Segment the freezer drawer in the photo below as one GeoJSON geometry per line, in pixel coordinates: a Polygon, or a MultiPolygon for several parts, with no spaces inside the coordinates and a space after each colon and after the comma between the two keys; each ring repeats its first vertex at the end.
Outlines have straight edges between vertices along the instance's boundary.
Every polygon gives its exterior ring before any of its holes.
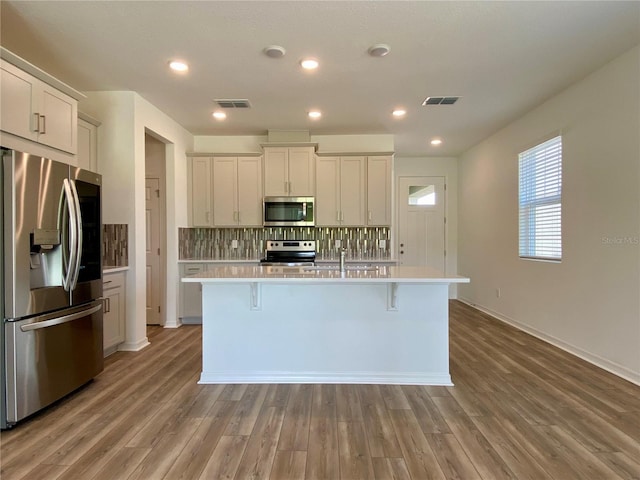
{"type": "Polygon", "coordinates": [[[7,423],[14,423],[52,403],[86,383],[103,370],[103,348],[102,301],[96,301],[86,305],[24,320],[5,323],[7,408],[7,423]]]}

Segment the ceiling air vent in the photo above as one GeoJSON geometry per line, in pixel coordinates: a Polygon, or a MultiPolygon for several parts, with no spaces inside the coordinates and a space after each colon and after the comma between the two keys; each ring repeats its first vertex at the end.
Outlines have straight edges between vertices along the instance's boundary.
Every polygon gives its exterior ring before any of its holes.
{"type": "Polygon", "coordinates": [[[461,97],[453,96],[448,96],[444,97],[427,97],[422,103],[423,106],[434,105],[453,105],[461,97]]]}
{"type": "Polygon", "coordinates": [[[250,108],[251,106],[249,100],[245,99],[214,99],[214,102],[217,103],[220,108],[230,109],[233,108],[250,108]]]}

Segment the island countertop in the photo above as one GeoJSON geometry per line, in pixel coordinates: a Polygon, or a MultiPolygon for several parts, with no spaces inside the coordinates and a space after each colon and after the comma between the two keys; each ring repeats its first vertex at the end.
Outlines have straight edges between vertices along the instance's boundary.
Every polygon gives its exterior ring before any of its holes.
{"type": "Polygon", "coordinates": [[[183,278],[181,282],[192,282],[205,284],[226,283],[245,283],[249,282],[268,283],[429,283],[434,284],[469,283],[470,279],[465,277],[454,275],[447,275],[437,270],[427,267],[393,266],[371,266],[350,264],[343,273],[337,266],[321,265],[305,267],[287,266],[217,265],[204,272],[183,278]]]}

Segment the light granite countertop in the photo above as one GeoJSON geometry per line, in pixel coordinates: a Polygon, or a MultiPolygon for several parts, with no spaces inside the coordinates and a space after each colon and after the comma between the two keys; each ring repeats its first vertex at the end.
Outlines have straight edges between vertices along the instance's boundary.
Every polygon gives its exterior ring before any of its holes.
{"type": "Polygon", "coordinates": [[[204,272],[182,278],[182,282],[209,284],[218,283],[361,283],[416,283],[435,284],[468,283],[471,279],[455,275],[447,275],[437,270],[427,267],[387,266],[369,267],[365,262],[355,265],[349,265],[345,272],[341,272],[337,267],[329,265],[320,265],[313,267],[261,266],[219,265],[204,272]]]}

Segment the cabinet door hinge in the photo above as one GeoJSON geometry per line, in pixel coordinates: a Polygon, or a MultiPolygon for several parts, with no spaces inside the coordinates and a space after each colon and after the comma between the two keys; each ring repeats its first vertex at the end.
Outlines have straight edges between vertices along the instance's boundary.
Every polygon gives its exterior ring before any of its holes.
{"type": "Polygon", "coordinates": [[[156,194],[158,199],[160,196],[160,190],[158,189],[156,189],[156,194]]]}
{"type": "Polygon", "coordinates": [[[157,255],[160,256],[160,248],[158,248],[157,251],[157,255]]]}
{"type": "Polygon", "coordinates": [[[158,313],[161,313],[161,306],[158,306],[158,313]]]}

